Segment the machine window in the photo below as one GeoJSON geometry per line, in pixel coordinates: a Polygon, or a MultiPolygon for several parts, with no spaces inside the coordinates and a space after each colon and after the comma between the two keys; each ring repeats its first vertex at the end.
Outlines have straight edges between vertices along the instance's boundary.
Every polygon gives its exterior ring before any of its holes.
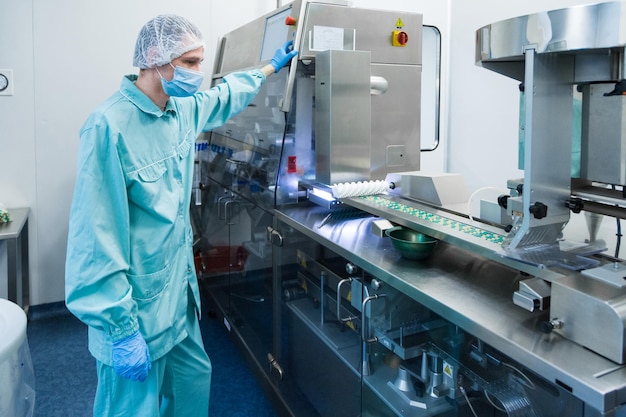
{"type": "Polygon", "coordinates": [[[423,48],[422,51],[422,93],[421,118],[422,122],[421,127],[421,151],[432,151],[436,149],[439,143],[440,101],[441,51],[441,33],[437,27],[424,25],[422,33],[423,48]]]}

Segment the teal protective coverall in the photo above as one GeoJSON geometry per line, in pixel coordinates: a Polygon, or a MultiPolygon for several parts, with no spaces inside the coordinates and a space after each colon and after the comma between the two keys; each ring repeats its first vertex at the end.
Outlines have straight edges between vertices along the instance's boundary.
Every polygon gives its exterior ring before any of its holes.
{"type": "Polygon", "coordinates": [[[80,131],[77,179],[71,208],[66,265],[66,304],[72,313],[89,326],[89,350],[97,361],[99,381],[94,407],[94,416],[186,416],[207,415],[211,367],[203,346],[198,324],[200,301],[192,248],[193,239],[189,213],[193,177],[195,140],[201,132],[221,125],[251,102],[265,81],[265,75],[258,70],[227,75],[221,85],[185,98],[170,97],[163,112],[134,84],[136,76],[124,76],[120,90],[98,107],[90,116],[80,131]],[[112,370],[112,344],[138,331],[148,344],[152,367],[146,381],[140,382],[118,377],[112,370]],[[169,393],[176,393],[176,404],[168,403],[169,393]]]}

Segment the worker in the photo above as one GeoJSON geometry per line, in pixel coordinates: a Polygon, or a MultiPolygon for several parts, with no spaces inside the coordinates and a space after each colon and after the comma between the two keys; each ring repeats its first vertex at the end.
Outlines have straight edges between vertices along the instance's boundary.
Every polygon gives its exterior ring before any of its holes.
{"type": "Polygon", "coordinates": [[[200,65],[204,58],[203,38],[197,27],[186,19],[175,15],[160,15],[147,22],[141,29],[136,42],[133,65],[139,68],[138,75],[125,75],[119,89],[90,115],[80,131],[77,177],[70,213],[65,286],[67,308],[88,326],[90,352],[96,358],[98,382],[94,403],[94,416],[152,416],[208,417],[211,363],[205,351],[199,326],[200,298],[192,250],[192,232],[189,215],[196,138],[201,132],[221,125],[248,105],[259,91],[268,76],[278,71],[297,55],[290,40],[278,48],[270,63],[258,69],[226,75],[221,84],[205,91],[197,92],[203,81],[200,65]]]}

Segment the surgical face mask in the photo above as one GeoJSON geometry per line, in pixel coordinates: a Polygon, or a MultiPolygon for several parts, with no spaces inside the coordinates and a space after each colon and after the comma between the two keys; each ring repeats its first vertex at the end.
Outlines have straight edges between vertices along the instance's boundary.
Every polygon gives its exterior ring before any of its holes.
{"type": "Polygon", "coordinates": [[[204,73],[178,66],[174,67],[170,64],[174,69],[174,74],[171,81],[167,81],[160,73],[157,68],[157,72],[161,78],[162,87],[165,93],[170,96],[177,97],[187,97],[196,93],[200,87],[204,79],[204,73]]]}

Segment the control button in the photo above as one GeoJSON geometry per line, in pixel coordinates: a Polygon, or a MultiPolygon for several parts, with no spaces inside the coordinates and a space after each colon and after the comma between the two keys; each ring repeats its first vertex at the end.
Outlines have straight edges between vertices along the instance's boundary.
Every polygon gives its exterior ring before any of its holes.
{"type": "Polygon", "coordinates": [[[394,30],[392,33],[392,45],[395,46],[405,46],[408,42],[408,35],[405,31],[399,30],[394,30]]]}
{"type": "Polygon", "coordinates": [[[294,26],[296,24],[296,20],[295,18],[291,16],[287,16],[285,19],[285,25],[290,26],[294,26]]]}

